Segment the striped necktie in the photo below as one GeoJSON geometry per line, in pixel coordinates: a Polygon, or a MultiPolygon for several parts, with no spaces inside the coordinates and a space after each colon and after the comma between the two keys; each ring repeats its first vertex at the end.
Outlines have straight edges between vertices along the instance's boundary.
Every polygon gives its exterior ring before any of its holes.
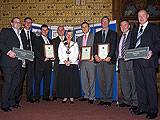
{"type": "Polygon", "coordinates": [[[138,48],[140,45],[141,41],[141,37],[143,33],[143,27],[142,25],[139,31],[137,36],[137,40],[135,48],[138,48]]]}
{"type": "Polygon", "coordinates": [[[126,34],[123,34],[123,38],[121,50],[121,55],[123,59],[125,55],[126,42],[126,34]]]}

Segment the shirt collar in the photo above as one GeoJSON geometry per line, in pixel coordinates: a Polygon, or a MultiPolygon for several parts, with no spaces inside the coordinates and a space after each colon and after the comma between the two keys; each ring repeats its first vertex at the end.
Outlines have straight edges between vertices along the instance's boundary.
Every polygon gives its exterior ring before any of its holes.
{"type": "Polygon", "coordinates": [[[129,30],[127,31],[122,34],[126,34],[126,36],[128,36],[129,30]]]}
{"type": "MultiPolygon", "coordinates": [[[[13,27],[12,28],[15,32],[17,35],[17,29],[13,27]]],[[[21,31],[19,28],[19,33],[20,35],[21,31]]]]}
{"type": "Polygon", "coordinates": [[[143,26],[143,29],[145,29],[148,24],[148,21],[142,25],[141,25],[140,23],[139,28],[142,26],[143,26]]]}

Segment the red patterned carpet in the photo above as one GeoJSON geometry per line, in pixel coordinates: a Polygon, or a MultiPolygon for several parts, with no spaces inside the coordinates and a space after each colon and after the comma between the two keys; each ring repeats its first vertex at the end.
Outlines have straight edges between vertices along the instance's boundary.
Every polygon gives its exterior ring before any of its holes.
{"type": "MultiPolygon", "coordinates": [[[[13,109],[13,110],[14,111],[5,113],[0,110],[0,120],[145,120],[145,115],[142,115],[138,116],[130,114],[128,108],[121,108],[116,106],[116,103],[112,103],[114,104],[110,107],[100,106],[96,104],[98,103],[90,104],[86,103],[88,102],[81,102],[76,100],[74,104],[66,103],[61,103],[61,101],[60,100],[56,101],[49,101],[51,102],[42,101],[39,103],[29,103],[24,100],[22,102],[22,107],[17,109],[13,109]]],[[[156,120],[160,120],[160,116],[158,116],[156,120]]],[[[159,108],[160,110],[160,105],[159,108]]]]}

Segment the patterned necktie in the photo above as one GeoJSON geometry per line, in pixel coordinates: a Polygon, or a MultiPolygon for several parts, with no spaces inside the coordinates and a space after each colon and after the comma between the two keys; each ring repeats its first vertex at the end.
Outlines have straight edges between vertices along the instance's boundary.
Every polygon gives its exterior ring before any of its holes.
{"type": "Polygon", "coordinates": [[[105,30],[103,30],[102,41],[104,44],[105,42],[105,30]]]}
{"type": "Polygon", "coordinates": [[[123,38],[121,50],[121,55],[123,59],[125,55],[126,40],[126,34],[123,34],[123,38]]]}
{"type": "Polygon", "coordinates": [[[138,48],[141,42],[141,37],[143,33],[143,27],[142,25],[139,31],[137,36],[137,40],[135,48],[138,48]]]}
{"type": "Polygon", "coordinates": [[[27,31],[27,46],[28,50],[31,50],[31,43],[29,33],[29,31],[27,31]]]}
{"type": "Polygon", "coordinates": [[[86,46],[87,43],[86,34],[84,34],[83,41],[83,46],[86,46]]]}

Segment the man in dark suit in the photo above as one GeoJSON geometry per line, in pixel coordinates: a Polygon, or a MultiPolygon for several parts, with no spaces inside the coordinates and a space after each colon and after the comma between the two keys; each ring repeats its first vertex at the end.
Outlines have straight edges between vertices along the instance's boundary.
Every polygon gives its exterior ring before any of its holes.
{"type": "MultiPolygon", "coordinates": [[[[93,103],[95,99],[95,77],[96,79],[95,72],[95,63],[93,61],[93,52],[94,51],[91,51],[92,56],[91,60],[81,60],[80,63],[81,80],[82,89],[84,93],[84,98],[79,100],[83,101],[88,100],[89,103],[92,104],[93,104],[93,103]]],[[[77,38],[77,42],[79,47],[80,54],[81,52],[81,47],[86,46],[91,46],[93,50],[94,35],[90,32],[89,31],[89,24],[87,22],[83,22],[81,25],[82,30],[84,34],[81,36],[77,38]]]]}
{"type": "Polygon", "coordinates": [[[93,51],[95,60],[97,64],[98,75],[99,77],[100,90],[101,100],[99,104],[102,105],[112,106],[111,105],[112,100],[113,82],[114,72],[114,68],[116,61],[116,54],[115,56],[117,36],[116,32],[113,31],[108,28],[109,22],[109,18],[106,16],[104,16],[101,20],[102,30],[99,31],[95,33],[94,40],[94,47],[93,51]],[[98,48],[99,44],[109,44],[110,47],[108,48],[110,49],[108,55],[106,56],[102,56],[106,58],[101,58],[98,53],[98,48]]]}
{"type": "MultiPolygon", "coordinates": [[[[35,102],[39,102],[40,100],[40,82],[43,78],[44,82],[43,81],[44,85],[44,94],[42,99],[48,101],[50,101],[50,87],[51,71],[51,63],[52,63],[51,59],[50,59],[46,57],[45,56],[44,49],[44,45],[46,44],[50,44],[50,39],[49,41],[48,35],[49,29],[47,25],[43,24],[41,27],[41,36],[38,37],[35,41],[34,49],[35,53],[35,102]]],[[[53,58],[52,58],[53,60],[55,59],[53,58]]]]}
{"type": "Polygon", "coordinates": [[[2,99],[1,108],[4,112],[8,112],[11,111],[11,107],[17,108],[18,106],[16,105],[15,90],[17,87],[20,80],[20,71],[22,64],[22,60],[16,58],[16,53],[11,49],[14,47],[18,48],[23,49],[23,47],[22,40],[20,35],[21,29],[20,31],[21,24],[20,20],[18,17],[14,17],[11,21],[11,28],[7,28],[3,29],[2,30],[0,34],[0,50],[1,52],[0,63],[3,73],[4,77],[4,81],[2,91],[2,99]]]}
{"type": "Polygon", "coordinates": [[[151,119],[153,119],[157,117],[158,110],[157,101],[157,93],[156,74],[156,69],[158,66],[158,53],[160,50],[160,31],[159,27],[154,24],[153,24],[148,21],[149,17],[149,15],[146,10],[141,10],[138,12],[138,16],[139,26],[135,27],[132,31],[130,48],[147,47],[149,47],[149,51],[147,56],[146,59],[137,59],[133,61],[133,66],[135,77],[135,81],[137,93],[138,103],[138,109],[133,111],[132,112],[137,115],[141,115],[142,114],[147,113],[146,118],[151,119]]]}
{"type": "Polygon", "coordinates": [[[122,100],[120,102],[119,107],[130,107],[131,105],[131,109],[136,109],[137,107],[137,97],[135,84],[135,80],[133,70],[133,62],[131,61],[126,61],[124,60],[125,52],[128,48],[130,44],[131,33],[130,28],[129,22],[126,20],[122,20],[120,24],[120,28],[122,33],[119,39],[117,49],[118,64],[118,68],[120,73],[120,77],[122,96],[122,100]]]}
{"type": "MultiPolygon", "coordinates": [[[[21,78],[18,89],[17,102],[18,103],[20,102],[23,92],[23,88],[24,80],[26,80],[26,89],[27,101],[31,103],[35,102],[34,101],[33,96],[33,88],[34,72],[34,61],[25,60],[25,64],[23,65],[22,66],[21,74],[21,78]]],[[[20,33],[22,39],[23,39],[24,44],[23,48],[26,50],[34,51],[33,48],[36,37],[36,35],[32,32],[31,31],[32,19],[30,17],[26,17],[24,20],[24,29],[22,29],[21,34],[20,33]]]]}
{"type": "Polygon", "coordinates": [[[52,63],[52,66],[54,70],[54,75],[55,75],[54,79],[53,88],[53,100],[57,100],[56,93],[56,82],[58,79],[58,69],[59,63],[58,52],[58,48],[61,41],[64,41],[64,37],[65,39],[64,34],[65,31],[64,26],[58,26],[57,30],[58,36],[52,40],[51,41],[51,45],[52,43],[54,47],[55,59],[52,63]]]}

